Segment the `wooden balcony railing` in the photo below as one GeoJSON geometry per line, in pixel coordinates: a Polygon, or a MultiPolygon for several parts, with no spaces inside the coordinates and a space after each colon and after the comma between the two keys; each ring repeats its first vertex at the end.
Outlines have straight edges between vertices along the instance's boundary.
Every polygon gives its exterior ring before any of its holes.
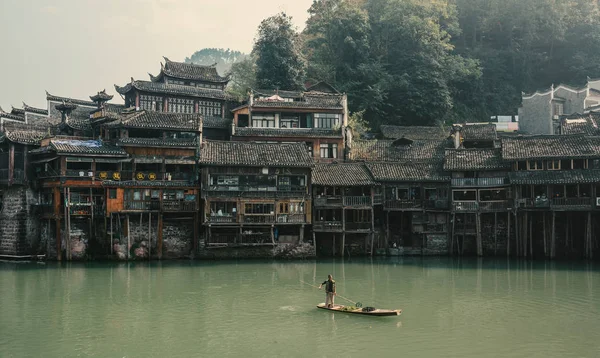
{"type": "Polygon", "coordinates": [[[255,198],[305,198],[307,195],[306,191],[252,191],[230,190],[211,190],[214,188],[212,186],[209,190],[205,189],[202,192],[202,197],[205,198],[209,197],[214,198],[232,198],[236,197],[255,198]]]}
{"type": "Polygon", "coordinates": [[[10,173],[9,169],[0,169],[0,182],[5,183],[7,183],[11,181],[11,179],[13,184],[23,184],[25,181],[25,174],[24,170],[20,169],[14,169],[12,174],[12,178],[11,178],[10,177],[10,173]]]}
{"type": "Polygon", "coordinates": [[[509,183],[507,178],[501,177],[495,177],[491,178],[455,178],[451,180],[451,185],[454,187],[490,187],[508,185],[509,183]]]}
{"type": "Polygon", "coordinates": [[[346,228],[345,226],[346,231],[370,231],[372,226],[370,222],[357,223],[347,222],[346,223],[346,228]]]}
{"type": "Polygon", "coordinates": [[[314,207],[342,206],[343,202],[342,197],[340,196],[319,196],[321,197],[316,197],[314,200],[314,207]]]}
{"type": "Polygon", "coordinates": [[[550,200],[547,198],[543,198],[539,197],[541,198],[532,199],[528,198],[522,199],[518,199],[516,202],[516,206],[519,208],[549,208],[550,206],[550,200]]]}
{"type": "Polygon", "coordinates": [[[341,231],[342,229],[342,222],[340,221],[317,221],[313,223],[313,230],[318,231],[341,231]]]}
{"type": "Polygon", "coordinates": [[[423,201],[419,199],[405,199],[403,200],[386,200],[385,203],[385,208],[388,209],[419,209],[423,207],[423,201]]]}
{"type": "Polygon", "coordinates": [[[306,215],[304,214],[279,214],[277,217],[277,223],[305,223],[306,221],[306,215]]]}
{"type": "Polygon", "coordinates": [[[512,205],[511,206],[511,201],[507,200],[506,201],[484,202],[479,202],[479,210],[482,211],[490,212],[507,211],[512,205]]]}
{"type": "Polygon", "coordinates": [[[236,223],[237,221],[237,215],[208,215],[206,218],[206,222],[213,223],[236,223]]]}
{"type": "Polygon", "coordinates": [[[591,208],[593,204],[592,198],[553,198],[551,204],[551,208],[571,207],[584,208],[591,208]]]}
{"type": "Polygon", "coordinates": [[[195,212],[197,209],[196,201],[171,200],[163,200],[161,205],[162,211],[169,212],[195,212]]]}
{"type": "Polygon", "coordinates": [[[261,224],[270,224],[275,223],[275,215],[251,215],[241,214],[240,217],[240,223],[261,224]]]}
{"type": "Polygon", "coordinates": [[[343,199],[343,205],[346,207],[369,207],[373,205],[373,202],[371,196],[344,196],[343,199]]]}
{"type": "Polygon", "coordinates": [[[448,209],[450,205],[448,198],[442,198],[438,199],[424,200],[424,205],[426,209],[448,209]]]}
{"type": "Polygon", "coordinates": [[[383,199],[383,194],[375,194],[373,198],[373,204],[376,205],[382,205],[384,200],[383,199]]]}
{"type": "Polygon", "coordinates": [[[160,209],[160,202],[158,201],[125,201],[124,204],[124,210],[141,211],[159,211],[160,209]]]}
{"type": "Polygon", "coordinates": [[[479,207],[478,202],[470,201],[455,201],[452,203],[453,211],[460,212],[471,212],[478,211],[479,207]]]}

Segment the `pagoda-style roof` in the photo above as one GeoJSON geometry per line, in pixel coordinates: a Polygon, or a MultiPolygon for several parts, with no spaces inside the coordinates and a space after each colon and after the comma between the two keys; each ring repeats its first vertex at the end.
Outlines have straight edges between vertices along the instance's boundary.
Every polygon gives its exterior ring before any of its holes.
{"type": "Polygon", "coordinates": [[[380,130],[383,138],[390,139],[408,138],[414,140],[440,140],[450,137],[450,129],[440,126],[405,126],[385,125],[381,125],[380,130]]]}
{"type": "Polygon", "coordinates": [[[419,162],[429,161],[442,162],[444,157],[445,149],[449,148],[450,142],[447,140],[424,140],[414,141],[404,138],[396,140],[359,140],[353,141],[349,155],[349,159],[353,161],[381,162],[394,161],[421,161],[419,162]]]}
{"type": "Polygon", "coordinates": [[[54,152],[60,155],[95,156],[127,157],[127,153],[122,148],[106,143],[101,140],[63,139],[59,137],[55,137],[49,141],[48,145],[34,150],[30,151],[31,154],[42,154],[50,152],[54,152]]]}
{"type": "Polygon", "coordinates": [[[259,167],[303,167],[307,168],[312,167],[314,162],[308,151],[307,146],[303,143],[280,143],[276,144],[245,142],[207,141],[203,143],[200,156],[200,163],[204,165],[256,166],[259,167]]]}
{"type": "Polygon", "coordinates": [[[61,112],[66,111],[70,112],[74,110],[78,107],[77,105],[71,102],[65,101],[63,101],[63,102],[55,106],[56,109],[61,112]]]}
{"type": "Polygon", "coordinates": [[[30,106],[23,102],[23,106],[25,111],[28,112],[42,115],[46,116],[48,115],[48,111],[47,109],[43,109],[30,106]]]}
{"type": "Polygon", "coordinates": [[[8,140],[14,143],[28,145],[39,145],[41,140],[49,136],[51,129],[48,127],[35,126],[13,122],[4,124],[4,129],[3,136],[8,140]]]}
{"type": "Polygon", "coordinates": [[[488,124],[467,124],[463,125],[460,131],[462,136],[465,141],[479,141],[486,140],[484,141],[497,140],[498,138],[495,124],[490,123],[488,124]]]}
{"type": "Polygon", "coordinates": [[[0,109],[0,118],[4,118],[12,120],[17,121],[25,122],[25,117],[21,115],[18,115],[10,113],[5,112],[1,107],[0,109]]]}
{"type": "Polygon", "coordinates": [[[242,128],[236,128],[234,136],[241,137],[270,137],[277,138],[275,137],[292,138],[342,138],[342,134],[341,130],[314,128],[260,128],[244,127],[242,128]]]}
{"type": "Polygon", "coordinates": [[[450,176],[442,170],[442,166],[437,163],[428,163],[404,161],[406,162],[366,163],[375,180],[382,182],[414,182],[418,181],[431,182],[445,182],[450,181],[450,176]]]}
{"type": "Polygon", "coordinates": [[[165,76],[184,80],[188,80],[201,82],[224,83],[228,83],[228,78],[220,76],[216,68],[216,64],[211,66],[201,65],[189,63],[171,61],[166,57],[164,57],[165,63],[163,66],[161,62],[161,72],[156,77],[150,74],[151,82],[162,82],[165,76]]]}
{"type": "Polygon", "coordinates": [[[587,137],[583,135],[573,134],[575,135],[543,135],[510,137],[502,138],[502,156],[504,160],[511,160],[515,161],[524,160],[549,159],[572,159],[595,158],[600,158],[600,137],[587,137]]]}
{"type": "Polygon", "coordinates": [[[500,149],[449,149],[445,151],[444,170],[451,171],[479,171],[502,170],[510,169],[510,164],[502,160],[500,149]]]}
{"type": "Polygon", "coordinates": [[[94,102],[99,102],[97,101],[105,102],[110,100],[113,99],[113,95],[110,95],[106,93],[106,90],[101,90],[103,91],[99,91],[96,95],[90,96],[90,99],[94,102]]]}
{"type": "Polygon", "coordinates": [[[131,138],[120,138],[117,143],[119,146],[152,147],[156,147],[191,148],[195,148],[198,146],[198,142],[196,138],[131,138]]]}
{"type": "Polygon", "coordinates": [[[316,164],[312,173],[312,185],[331,186],[351,187],[364,186],[370,186],[379,185],[373,178],[367,167],[362,163],[333,163],[329,164],[316,164]]]}
{"type": "Polygon", "coordinates": [[[257,89],[253,91],[255,99],[261,97],[267,97],[278,96],[282,98],[286,98],[290,99],[297,98],[302,98],[304,93],[303,91],[292,91],[288,90],[270,89],[257,89]]]}
{"type": "Polygon", "coordinates": [[[150,111],[142,110],[126,115],[120,115],[118,119],[105,125],[109,127],[134,128],[182,131],[189,131],[200,132],[202,124],[202,115],[197,113],[193,114],[188,114],[150,111]]]}
{"type": "Polygon", "coordinates": [[[579,170],[553,171],[518,171],[509,173],[509,176],[511,184],[527,184],[532,185],[555,184],[581,184],[596,183],[600,182],[600,170],[579,169],[579,170]]]}
{"type": "Polygon", "coordinates": [[[227,129],[231,127],[231,120],[229,119],[219,117],[211,116],[204,116],[203,121],[203,128],[220,129],[227,129]]]}
{"type": "Polygon", "coordinates": [[[25,110],[20,108],[16,108],[13,106],[11,106],[11,111],[10,113],[17,116],[24,117],[25,114],[25,110]]]}
{"type": "Polygon", "coordinates": [[[171,84],[167,84],[160,82],[155,82],[136,80],[134,80],[122,87],[115,84],[115,88],[118,93],[124,95],[135,89],[139,91],[151,93],[166,94],[212,99],[221,100],[229,99],[229,96],[224,91],[216,89],[210,89],[199,87],[171,84]]]}
{"type": "Polygon", "coordinates": [[[578,114],[572,115],[562,119],[560,129],[562,134],[583,134],[593,136],[600,136],[600,113],[591,112],[593,113],[581,115],[583,114],[578,114]]]}
{"type": "MultiPolygon", "coordinates": [[[[46,98],[48,101],[59,102],[69,102],[81,106],[97,108],[97,104],[95,102],[84,100],[72,98],[53,95],[46,91],[46,98]]],[[[106,103],[104,107],[112,111],[118,112],[124,109],[126,107],[121,104],[106,103]]],[[[52,115],[53,109],[51,105],[50,109],[50,115],[52,115]]],[[[86,109],[89,118],[90,109],[86,109]]],[[[81,107],[76,110],[83,110],[81,107]]]]}

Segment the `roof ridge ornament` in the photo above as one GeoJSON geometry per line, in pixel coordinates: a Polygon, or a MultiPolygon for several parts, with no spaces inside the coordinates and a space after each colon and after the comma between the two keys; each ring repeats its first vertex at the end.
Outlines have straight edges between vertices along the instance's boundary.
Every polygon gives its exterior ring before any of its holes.
{"type": "Polygon", "coordinates": [[[169,60],[170,59],[165,56],[162,56],[166,63],[167,62],[173,62],[169,60]]]}

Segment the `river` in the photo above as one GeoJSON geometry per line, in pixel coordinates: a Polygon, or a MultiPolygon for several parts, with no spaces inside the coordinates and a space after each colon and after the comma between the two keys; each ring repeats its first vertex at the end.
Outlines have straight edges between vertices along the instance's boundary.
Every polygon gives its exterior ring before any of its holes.
{"type": "MultiPolygon", "coordinates": [[[[379,259],[282,262],[258,261],[123,263],[0,263],[0,357],[11,357],[314,357],[600,357],[600,263],[529,262],[488,259],[418,258],[379,259]],[[318,310],[314,305],[324,301],[324,293],[299,281],[318,285],[330,273],[334,275],[340,295],[368,306],[404,309],[399,317],[364,317],[318,310]]],[[[336,303],[345,302],[338,296],[336,303]]]]}

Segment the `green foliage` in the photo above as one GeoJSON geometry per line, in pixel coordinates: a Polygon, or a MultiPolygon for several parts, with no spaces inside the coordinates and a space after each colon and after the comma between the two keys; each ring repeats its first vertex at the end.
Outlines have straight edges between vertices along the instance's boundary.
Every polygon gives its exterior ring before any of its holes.
{"type": "Polygon", "coordinates": [[[226,73],[230,77],[230,81],[226,89],[227,92],[239,101],[242,101],[247,98],[249,90],[256,87],[256,63],[253,56],[249,56],[244,59],[231,65],[231,69],[226,73]]]}
{"type": "Polygon", "coordinates": [[[256,59],[256,85],[260,88],[272,89],[276,88],[284,90],[294,90],[302,88],[305,75],[305,64],[301,54],[299,37],[292,25],[291,18],[284,13],[270,17],[262,21],[258,29],[258,34],[254,44],[252,54],[256,59]]]}
{"type": "Polygon", "coordinates": [[[365,110],[360,111],[352,113],[348,118],[348,126],[352,129],[353,137],[356,139],[358,139],[363,135],[371,130],[368,122],[364,118],[365,110]]]}
{"type": "Polygon", "coordinates": [[[217,71],[222,74],[230,70],[231,65],[246,58],[248,56],[238,51],[231,50],[229,49],[205,48],[195,52],[191,57],[186,57],[185,62],[188,63],[192,63],[202,65],[211,65],[216,64],[217,71]]]}

